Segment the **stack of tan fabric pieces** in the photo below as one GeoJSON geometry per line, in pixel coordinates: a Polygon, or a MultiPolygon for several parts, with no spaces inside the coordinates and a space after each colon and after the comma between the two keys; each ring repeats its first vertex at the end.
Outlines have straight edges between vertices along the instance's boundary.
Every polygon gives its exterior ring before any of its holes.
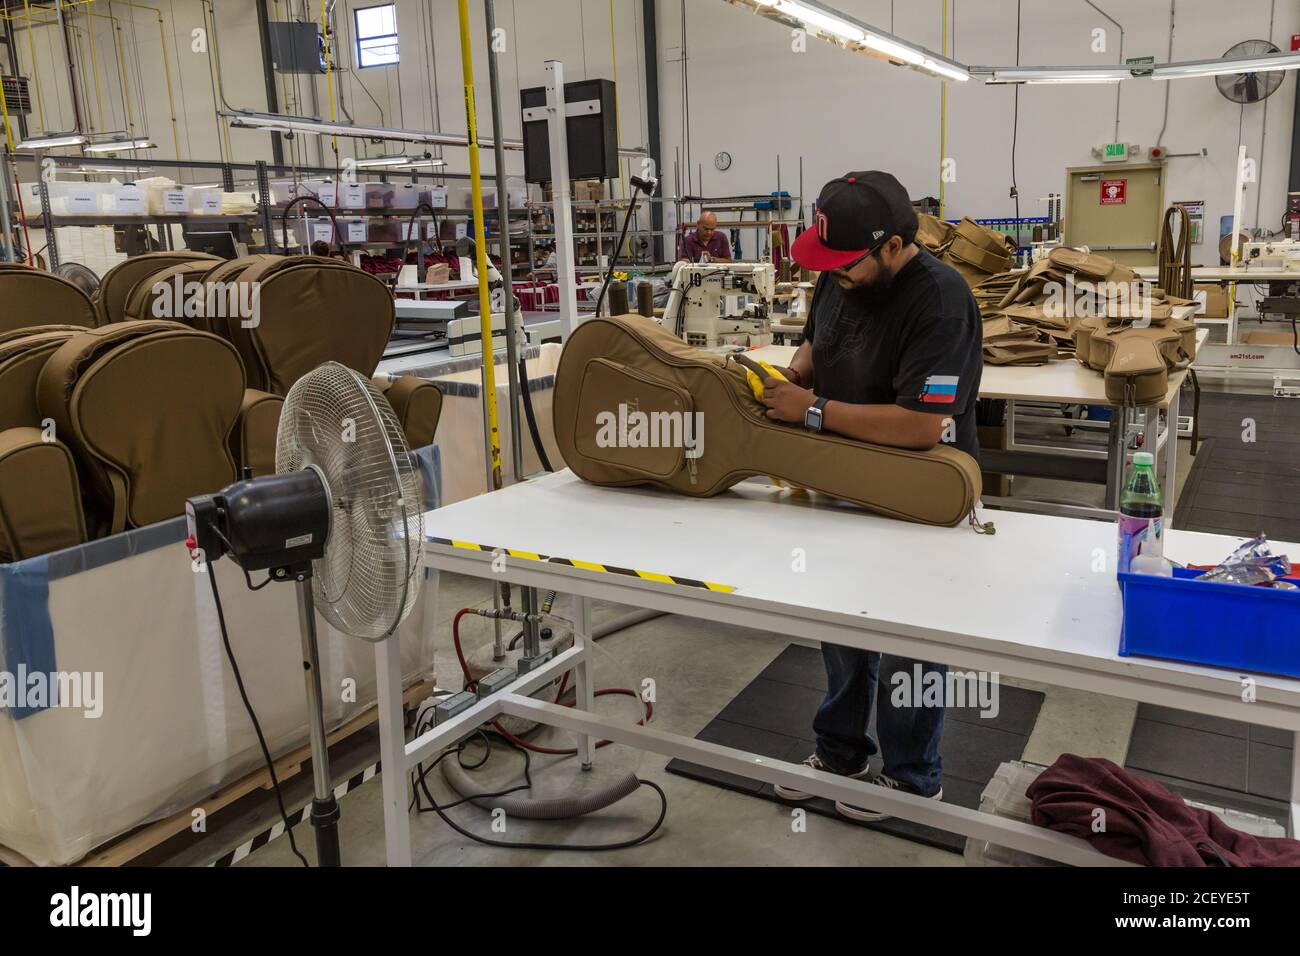
{"type": "Polygon", "coordinates": [[[990,276],[1008,271],[1013,267],[1016,247],[1014,239],[989,229],[966,217],[955,225],[925,214],[918,214],[917,241],[935,256],[953,266],[972,288],[990,276]]]}
{"type": "Polygon", "coordinates": [[[991,364],[1042,364],[1061,352],[1073,353],[1080,362],[1104,374],[1107,398],[1116,404],[1145,405],[1161,400],[1168,388],[1168,372],[1188,367],[1195,358],[1195,323],[1173,318],[1174,307],[1192,303],[1139,280],[1133,270],[1105,257],[1064,247],[1056,249],[1026,271],[989,277],[972,290],[983,315],[985,361],[991,364]]]}

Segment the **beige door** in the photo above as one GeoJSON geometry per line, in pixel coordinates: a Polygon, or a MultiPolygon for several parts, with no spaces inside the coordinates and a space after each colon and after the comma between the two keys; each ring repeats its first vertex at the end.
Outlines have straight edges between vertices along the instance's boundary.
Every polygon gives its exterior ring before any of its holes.
{"type": "Polygon", "coordinates": [[[1115,164],[1069,169],[1066,194],[1064,240],[1068,246],[1087,246],[1092,251],[1128,265],[1154,265],[1160,222],[1164,207],[1164,168],[1157,164],[1115,164]]]}

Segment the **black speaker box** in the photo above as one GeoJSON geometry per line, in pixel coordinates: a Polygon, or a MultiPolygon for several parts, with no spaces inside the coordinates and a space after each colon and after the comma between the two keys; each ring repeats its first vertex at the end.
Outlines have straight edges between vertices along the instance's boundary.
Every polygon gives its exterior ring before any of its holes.
{"type": "MultiPolygon", "coordinates": [[[[570,180],[593,179],[615,179],[619,176],[615,96],[615,83],[606,79],[593,79],[565,83],[565,99],[567,104],[596,104],[595,111],[567,115],[567,136],[570,180]]],[[[544,119],[523,122],[525,177],[529,183],[548,183],[551,179],[548,125],[544,119]]],[[[544,86],[521,90],[521,110],[547,106],[544,86]]]]}

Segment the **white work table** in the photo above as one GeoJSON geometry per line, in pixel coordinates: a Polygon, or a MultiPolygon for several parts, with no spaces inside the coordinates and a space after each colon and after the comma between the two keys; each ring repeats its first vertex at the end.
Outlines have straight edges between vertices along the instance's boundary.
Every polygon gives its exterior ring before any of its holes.
{"type": "MultiPolygon", "coordinates": [[[[614,724],[591,715],[590,682],[583,673],[589,653],[587,600],[602,599],[758,629],[1029,679],[1300,732],[1300,680],[1256,675],[1256,701],[1244,703],[1239,673],[1151,659],[1118,657],[1122,601],[1114,578],[1115,526],[1101,522],[1010,512],[984,512],[996,525],[996,535],[980,535],[969,527],[936,528],[884,518],[822,496],[806,496],[754,479],[712,499],[695,499],[647,488],[607,488],[587,484],[567,470],[430,512],[425,518],[427,566],[575,595],[580,599],[575,647],[400,750],[400,683],[395,640],[378,647],[386,766],[411,766],[498,713],[522,716],[580,734],[579,749],[590,760],[587,738],[598,736],[772,783],[788,783],[833,799],[861,799],[865,784],[644,727],[614,724]],[[579,680],[578,708],[564,708],[529,700],[526,695],[571,666],[579,680]],[[650,573],[655,579],[543,560],[540,556],[650,573]],[[718,589],[664,582],[659,576],[717,584],[718,589]],[[791,571],[795,548],[806,554],[806,572],[791,571]],[[507,557],[494,573],[492,549],[506,549],[507,557]]],[[[1078,864],[1110,862],[1079,841],[1028,825],[900,793],[877,794],[871,789],[872,804],[903,818],[1078,864]]],[[[390,862],[410,861],[404,774],[384,774],[390,862]]],[[[1172,530],[1166,554],[1182,562],[1215,563],[1232,551],[1239,539],[1172,530]]],[[[1293,832],[1300,814],[1300,749],[1296,751],[1291,793],[1293,832]]]]}
{"type": "MultiPolygon", "coordinates": [[[[1191,277],[1193,282],[1241,282],[1245,283],[1269,281],[1300,281],[1300,269],[1286,269],[1277,265],[1248,264],[1244,266],[1233,267],[1227,266],[1192,266],[1191,277]]],[[[1158,277],[1158,268],[1153,266],[1134,267],[1134,271],[1141,279],[1154,280],[1158,277]]]]}

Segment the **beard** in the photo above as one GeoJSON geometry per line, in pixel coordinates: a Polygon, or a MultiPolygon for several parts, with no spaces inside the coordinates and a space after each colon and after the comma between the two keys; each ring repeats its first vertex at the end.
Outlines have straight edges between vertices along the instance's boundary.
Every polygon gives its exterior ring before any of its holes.
{"type": "Polygon", "coordinates": [[[894,276],[882,270],[880,274],[867,282],[855,285],[848,288],[840,287],[845,297],[859,306],[865,308],[873,306],[887,299],[892,291],[894,283],[894,276]]]}

